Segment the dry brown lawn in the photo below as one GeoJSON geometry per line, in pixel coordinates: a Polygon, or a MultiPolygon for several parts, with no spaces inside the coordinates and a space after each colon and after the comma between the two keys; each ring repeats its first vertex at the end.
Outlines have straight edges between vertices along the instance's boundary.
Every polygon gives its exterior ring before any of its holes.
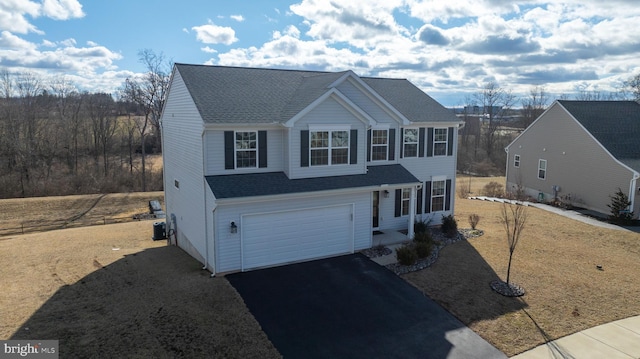
{"type": "Polygon", "coordinates": [[[280,356],[248,311],[239,295],[224,278],[210,278],[209,272],[202,270],[199,263],[175,246],[167,246],[165,241],[151,241],[152,220],[20,235],[0,242],[0,339],[59,339],[61,357],[150,357],[161,358],[184,357],[272,358],[280,356]]]}
{"type": "Polygon", "coordinates": [[[42,197],[7,199],[0,199],[0,236],[20,233],[22,226],[28,232],[102,224],[109,223],[131,221],[134,214],[149,213],[148,202],[152,200],[158,200],[163,204],[164,194],[161,190],[157,192],[144,192],[80,195],[42,197]]]}
{"type": "MultiPolygon", "coordinates": [[[[198,262],[176,247],[151,241],[152,220],[0,237],[0,339],[60,339],[61,357],[87,357],[97,355],[107,357],[275,357],[279,355],[231,285],[223,278],[211,278],[198,262]]],[[[512,281],[524,287],[527,295],[517,299],[503,297],[491,290],[488,284],[493,280],[505,278],[508,255],[507,245],[499,218],[500,204],[456,198],[456,216],[460,228],[468,227],[468,214],[477,213],[481,217],[478,228],[486,232],[483,236],[446,247],[433,267],[402,276],[440,303],[480,335],[510,356],[545,342],[603,323],[640,314],[640,234],[599,228],[533,208],[529,208],[529,220],[512,264],[512,281]]],[[[34,199],[0,201],[0,224],[23,220],[46,221],[55,214],[60,218],[88,217],[103,204],[101,215],[111,214],[115,216],[147,210],[147,201],[162,196],[158,193],[145,194],[109,195],[96,202],[97,196],[73,196],[54,198],[47,204],[34,199]],[[32,206],[49,208],[45,211],[34,211],[32,206]]],[[[490,181],[504,182],[504,178],[472,178],[463,180],[475,195],[490,181]]]]}
{"type": "Polygon", "coordinates": [[[492,291],[489,284],[492,280],[505,279],[508,259],[508,248],[503,228],[499,219],[501,204],[489,202],[456,198],[456,216],[460,228],[469,228],[468,217],[472,212],[481,216],[478,228],[486,232],[483,236],[446,247],[438,260],[431,268],[402,276],[440,303],[476,332],[508,355],[513,355],[532,348],[547,341],[604,323],[640,314],[640,234],[596,227],[534,208],[528,208],[528,223],[514,255],[510,280],[524,287],[526,295],[518,299],[506,298],[492,291]],[[603,270],[597,269],[596,265],[603,265],[603,270]]]}

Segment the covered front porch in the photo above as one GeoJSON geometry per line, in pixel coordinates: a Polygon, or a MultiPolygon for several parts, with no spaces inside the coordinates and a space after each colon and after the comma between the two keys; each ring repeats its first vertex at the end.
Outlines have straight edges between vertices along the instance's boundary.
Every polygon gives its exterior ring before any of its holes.
{"type": "Polygon", "coordinates": [[[372,238],[372,246],[376,246],[380,245],[387,246],[404,243],[410,241],[406,233],[406,230],[402,231],[394,229],[386,229],[379,231],[374,231],[372,238]]]}

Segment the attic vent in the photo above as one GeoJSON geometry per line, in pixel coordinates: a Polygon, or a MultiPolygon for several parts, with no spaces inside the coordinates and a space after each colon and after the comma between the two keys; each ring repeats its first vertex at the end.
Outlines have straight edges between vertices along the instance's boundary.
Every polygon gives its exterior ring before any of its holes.
{"type": "Polygon", "coordinates": [[[179,185],[180,185],[178,180],[174,180],[174,186],[179,189],[179,185]]]}

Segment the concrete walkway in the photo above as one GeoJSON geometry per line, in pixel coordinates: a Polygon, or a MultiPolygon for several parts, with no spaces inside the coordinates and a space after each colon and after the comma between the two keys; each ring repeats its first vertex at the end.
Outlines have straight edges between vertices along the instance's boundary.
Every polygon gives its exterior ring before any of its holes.
{"type": "MultiPolygon", "coordinates": [[[[529,206],[537,208],[570,218],[581,222],[600,227],[624,231],[630,231],[628,229],[592,218],[593,217],[586,216],[579,212],[572,210],[566,210],[545,204],[525,201],[523,202],[518,202],[526,206],[529,206]]],[[[504,203],[502,202],[515,203],[516,201],[494,197],[478,196],[468,197],[470,199],[481,200],[504,203]]]]}
{"type": "Polygon", "coordinates": [[[613,359],[640,359],[640,316],[635,316],[591,328],[547,343],[512,357],[512,359],[598,359],[602,358],[613,359]]]}

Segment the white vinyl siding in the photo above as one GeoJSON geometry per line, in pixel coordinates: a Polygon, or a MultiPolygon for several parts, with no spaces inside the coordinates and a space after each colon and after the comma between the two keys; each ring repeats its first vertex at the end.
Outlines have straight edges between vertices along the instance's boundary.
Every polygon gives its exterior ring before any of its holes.
{"type": "Polygon", "coordinates": [[[203,123],[198,111],[181,78],[180,74],[176,71],[173,77],[173,83],[163,113],[162,124],[164,183],[167,218],[176,213],[178,232],[177,231],[178,245],[197,259],[204,262],[206,233],[205,232],[205,201],[203,193],[204,185],[204,175],[202,165],[203,144],[202,137],[203,123]]]}

